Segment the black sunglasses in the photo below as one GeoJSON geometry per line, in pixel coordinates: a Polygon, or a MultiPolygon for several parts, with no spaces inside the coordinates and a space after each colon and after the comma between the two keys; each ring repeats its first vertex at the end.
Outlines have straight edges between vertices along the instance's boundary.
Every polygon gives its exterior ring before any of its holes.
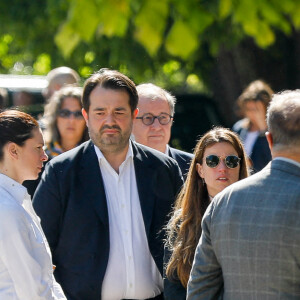
{"type": "Polygon", "coordinates": [[[161,113],[160,115],[156,116],[150,113],[146,113],[141,117],[136,117],[136,119],[141,119],[144,125],[149,126],[153,124],[156,118],[157,118],[160,124],[162,125],[166,125],[171,122],[170,121],[174,117],[166,113],[161,113]]]}
{"type": "Polygon", "coordinates": [[[73,115],[75,119],[82,119],[83,117],[82,112],[79,110],[75,111],[71,111],[67,109],[61,109],[60,111],[59,109],[58,116],[59,116],[63,118],[70,118],[72,114],[73,115]]]}
{"type": "MultiPolygon", "coordinates": [[[[241,159],[238,157],[234,155],[230,155],[225,157],[224,162],[227,168],[233,169],[234,168],[238,167],[239,164],[241,159]]],[[[216,155],[210,155],[205,158],[206,165],[211,168],[216,168],[220,163],[221,159],[222,158],[216,155]]]]}

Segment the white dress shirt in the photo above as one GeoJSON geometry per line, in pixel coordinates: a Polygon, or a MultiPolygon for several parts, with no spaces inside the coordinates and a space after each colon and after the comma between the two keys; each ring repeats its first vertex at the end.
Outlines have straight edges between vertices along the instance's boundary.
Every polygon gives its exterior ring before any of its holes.
{"type": "Polygon", "coordinates": [[[97,147],[95,148],[99,161],[100,168],[104,183],[108,209],[110,242],[110,248],[108,264],[102,286],[102,300],[109,300],[132,299],[145,299],[154,297],[162,293],[163,287],[162,277],[158,269],[150,252],[140,205],[133,160],[133,153],[131,143],[125,160],[121,165],[119,169],[119,174],[114,170],[97,147]]]}
{"type": "Polygon", "coordinates": [[[55,280],[53,276],[53,268],[50,250],[48,244],[41,228],[40,221],[33,209],[30,198],[25,187],[7,176],[0,174],[0,299],[7,300],[50,300],[66,299],[60,286],[55,280]]]}

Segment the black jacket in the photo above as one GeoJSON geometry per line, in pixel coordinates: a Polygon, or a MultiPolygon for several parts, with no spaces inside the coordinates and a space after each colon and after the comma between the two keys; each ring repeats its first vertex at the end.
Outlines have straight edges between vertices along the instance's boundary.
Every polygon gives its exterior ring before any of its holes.
{"type": "MultiPolygon", "coordinates": [[[[101,299],[102,282],[106,271],[109,254],[109,226],[108,213],[104,185],[93,143],[89,141],[75,148],[52,159],[47,165],[33,199],[33,203],[36,213],[40,216],[42,226],[49,243],[52,252],[53,262],[56,266],[55,277],[62,287],[69,300],[97,300],[101,299]]],[[[168,214],[177,194],[183,183],[180,170],[176,162],[167,156],[132,142],[137,186],[150,252],[161,274],[163,270],[163,246],[164,232],[161,230],[166,223],[168,214]]]]}

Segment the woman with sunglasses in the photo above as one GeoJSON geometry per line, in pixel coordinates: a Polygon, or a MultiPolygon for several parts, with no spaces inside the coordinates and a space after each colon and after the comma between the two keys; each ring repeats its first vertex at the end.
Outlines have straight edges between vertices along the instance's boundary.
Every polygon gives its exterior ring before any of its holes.
{"type": "Polygon", "coordinates": [[[40,221],[32,207],[31,199],[22,183],[25,179],[36,179],[43,166],[43,162],[47,160],[47,156],[43,150],[44,142],[42,134],[37,121],[29,115],[19,111],[9,110],[0,113],[0,299],[32,300],[37,299],[43,300],[66,299],[59,284],[54,279],[50,249],[40,225],[40,221]]]}
{"type": "MultiPolygon", "coordinates": [[[[41,121],[44,128],[44,132],[46,147],[46,153],[50,159],[66,151],[70,150],[89,139],[87,127],[81,112],[82,106],[81,102],[82,88],[80,87],[70,85],[62,88],[54,93],[45,107],[44,115],[41,121]]],[[[32,198],[40,180],[40,176],[37,180],[29,180],[24,182],[23,184],[27,189],[32,198]]]]}
{"type": "Polygon", "coordinates": [[[198,142],[194,151],[194,158],[191,163],[187,177],[186,182],[177,198],[173,214],[167,228],[168,237],[166,243],[164,261],[165,259],[164,297],[168,300],[186,300],[186,290],[196,248],[202,231],[201,226],[202,218],[209,204],[215,195],[231,184],[249,176],[248,169],[247,160],[244,148],[237,134],[227,129],[221,127],[217,127],[206,133],[198,142]]]}
{"type": "Polygon", "coordinates": [[[67,86],[62,88],[53,94],[45,108],[44,116],[45,132],[46,152],[51,158],[75,147],[88,139],[88,131],[81,111],[82,107],[81,101],[82,91],[82,87],[67,86]]]}

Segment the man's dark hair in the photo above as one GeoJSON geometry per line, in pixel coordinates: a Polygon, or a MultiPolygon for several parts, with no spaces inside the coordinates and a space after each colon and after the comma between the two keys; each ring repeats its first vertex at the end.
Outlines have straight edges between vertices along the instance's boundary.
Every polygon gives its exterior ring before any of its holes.
{"type": "Polygon", "coordinates": [[[87,79],[84,85],[82,100],[83,107],[87,113],[90,105],[90,95],[96,86],[100,86],[107,89],[118,90],[123,90],[127,92],[129,96],[129,103],[132,112],[137,108],[138,98],[136,87],[133,81],[131,80],[125,75],[115,70],[111,70],[106,68],[102,68],[97,72],[87,79]]]}

